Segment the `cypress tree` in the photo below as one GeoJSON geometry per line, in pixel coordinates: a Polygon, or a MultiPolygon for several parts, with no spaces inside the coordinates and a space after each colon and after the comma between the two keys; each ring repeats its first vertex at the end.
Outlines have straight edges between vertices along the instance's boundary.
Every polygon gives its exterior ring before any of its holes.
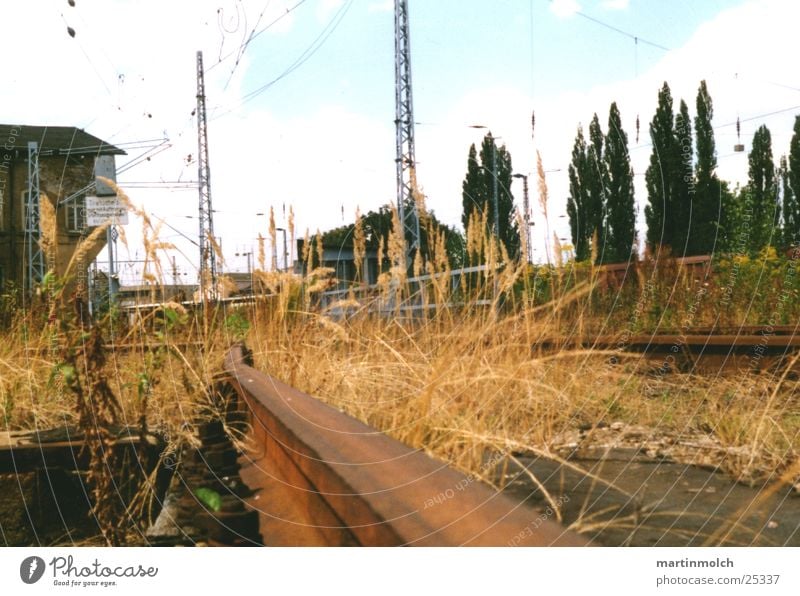
{"type": "Polygon", "coordinates": [[[568,169],[570,193],[567,202],[567,212],[569,219],[572,243],[575,250],[575,257],[577,261],[583,261],[589,258],[591,253],[590,243],[592,234],[589,212],[590,205],[589,186],[589,180],[590,174],[586,143],[581,125],[579,125],[572,153],[572,161],[568,169]]]}
{"type": "Polygon", "coordinates": [[[800,116],[796,116],[793,135],[791,140],[787,166],[788,189],[789,193],[784,194],[784,238],[787,243],[800,241],[800,116]]]}
{"type": "Polygon", "coordinates": [[[796,236],[797,216],[796,210],[797,200],[789,183],[789,174],[787,157],[784,154],[780,159],[778,171],[778,175],[780,188],[780,195],[782,207],[783,224],[781,232],[781,238],[783,246],[789,246],[793,244],[796,236]]]}
{"type": "Polygon", "coordinates": [[[606,206],[606,242],[608,247],[607,262],[615,262],[628,261],[634,253],[635,227],[635,216],[633,174],[629,156],[627,136],[622,127],[620,114],[616,103],[612,103],[610,108],[604,158],[607,173],[605,186],[606,206]]]}
{"type": "Polygon", "coordinates": [[[716,174],[717,159],[716,154],[714,133],[712,125],[713,113],[713,104],[704,79],[700,84],[696,99],[696,115],[695,119],[696,151],[695,181],[696,185],[693,204],[688,254],[711,254],[718,242],[722,248],[727,236],[732,235],[729,226],[730,215],[726,209],[726,203],[723,199],[723,188],[716,174]]]}
{"type": "Polygon", "coordinates": [[[521,242],[511,191],[512,167],[511,157],[505,146],[496,146],[496,140],[490,132],[484,138],[479,155],[480,164],[474,143],[470,148],[468,159],[467,173],[462,186],[462,222],[466,230],[469,224],[472,213],[476,211],[486,218],[487,235],[492,238],[495,229],[494,190],[494,176],[497,175],[499,226],[499,238],[505,247],[510,258],[515,259],[519,258],[521,242]]]}
{"type": "Polygon", "coordinates": [[[603,256],[606,249],[605,230],[605,215],[606,211],[605,182],[607,175],[607,171],[603,153],[604,137],[597,114],[595,112],[589,127],[589,138],[590,142],[587,148],[587,198],[588,202],[586,211],[589,226],[587,232],[590,239],[597,238],[598,245],[596,249],[597,257],[597,264],[601,262],[607,262],[603,256]]]}
{"type": "Polygon", "coordinates": [[[749,244],[751,253],[756,254],[766,246],[777,243],[776,219],[779,213],[777,201],[777,188],[771,141],[771,135],[769,129],[763,124],[757,130],[754,135],[752,148],[748,158],[749,166],[749,177],[746,193],[747,200],[753,219],[750,234],[750,240],[749,244]]]}
{"type": "Polygon", "coordinates": [[[693,209],[693,203],[695,192],[695,186],[693,162],[693,150],[691,122],[686,102],[681,99],[679,111],[675,121],[676,160],[677,169],[674,184],[674,208],[671,226],[673,231],[673,250],[676,256],[689,254],[689,235],[691,222],[694,216],[693,209]]]}
{"type": "Polygon", "coordinates": [[[648,204],[645,208],[645,217],[647,225],[646,241],[653,251],[660,245],[672,246],[674,242],[675,181],[678,176],[676,158],[680,154],[675,135],[671,91],[666,81],[659,92],[657,109],[650,126],[650,133],[653,149],[645,176],[648,196],[648,204]]]}
{"type": "Polygon", "coordinates": [[[462,184],[462,223],[465,230],[468,228],[472,214],[476,211],[481,214],[483,213],[484,203],[487,192],[485,186],[486,179],[482,170],[482,167],[477,158],[477,152],[474,142],[470,147],[468,156],[467,173],[462,184]]]}

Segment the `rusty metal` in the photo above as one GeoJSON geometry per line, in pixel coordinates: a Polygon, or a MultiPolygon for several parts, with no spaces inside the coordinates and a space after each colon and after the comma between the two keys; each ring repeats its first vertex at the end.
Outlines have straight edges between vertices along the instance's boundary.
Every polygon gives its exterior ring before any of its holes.
{"type": "Polygon", "coordinates": [[[556,337],[542,338],[531,347],[534,354],[574,349],[590,349],[639,354],[645,359],[659,363],[664,370],[710,374],[748,371],[781,370],[791,362],[791,357],[800,347],[800,334],[794,326],[768,326],[761,325],[727,328],[692,328],[687,333],[618,335],[556,337]],[[723,329],[736,332],[723,334],[713,332],[723,329]]]}
{"type": "MultiPolygon", "coordinates": [[[[566,338],[547,338],[537,343],[536,347],[548,348],[557,347],[592,347],[601,349],[618,348],[633,351],[658,351],[670,348],[675,345],[696,348],[726,348],[732,351],[748,350],[763,345],[774,350],[779,348],[784,349],[800,348],[800,333],[794,334],[783,327],[780,332],[763,332],[755,334],[720,335],[703,333],[693,329],[691,334],[640,334],[625,336],[604,335],[604,336],[566,338]]],[[[766,329],[758,326],[756,329],[761,330],[766,329]]]]}
{"type": "Polygon", "coordinates": [[[249,436],[252,451],[244,456],[241,476],[256,493],[248,502],[260,512],[260,530],[266,544],[287,545],[329,545],[504,546],[509,544],[574,546],[587,545],[585,539],[550,520],[543,521],[536,510],[514,500],[432,458],[245,364],[242,348],[236,347],[229,354],[225,364],[232,384],[241,399],[241,407],[250,413],[251,429],[249,436]]]}
{"type": "MultiPolygon", "coordinates": [[[[83,434],[77,429],[67,427],[45,431],[22,431],[0,432],[0,474],[16,474],[40,468],[63,468],[72,471],[84,471],[88,469],[89,453],[84,449],[83,434]]],[[[129,432],[121,431],[111,444],[111,448],[129,452],[133,456],[141,449],[140,438],[137,430],[129,432]]],[[[144,448],[156,454],[162,447],[154,435],[146,435],[144,448]]]]}

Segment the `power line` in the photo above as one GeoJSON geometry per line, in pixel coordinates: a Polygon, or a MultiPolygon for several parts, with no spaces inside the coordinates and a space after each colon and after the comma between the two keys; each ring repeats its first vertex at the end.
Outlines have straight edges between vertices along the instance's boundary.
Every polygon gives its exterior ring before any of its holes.
{"type": "Polygon", "coordinates": [[[629,33],[614,26],[604,22],[581,11],[576,11],[576,14],[588,20],[618,33],[632,39],[637,43],[643,43],[667,52],[671,51],[670,49],[662,45],[645,39],[640,36],[629,33]]]}
{"type": "Polygon", "coordinates": [[[151,146],[143,153],[120,166],[117,171],[117,174],[121,174],[129,170],[143,162],[148,161],[154,156],[172,147],[168,139],[164,139],[157,145],[151,146]]]}
{"type": "Polygon", "coordinates": [[[153,217],[166,226],[199,248],[200,246],[198,242],[194,239],[176,228],[169,223],[163,218],[150,212],[149,216],[153,217]]]}
{"type": "MultiPolygon", "coordinates": [[[[71,36],[75,41],[92,69],[110,97],[114,98],[113,95],[99,71],[83,47],[79,40],[75,37],[73,32],[71,36]]],[[[71,30],[71,28],[63,12],[59,12],[60,15],[65,25],[71,30]]]]}
{"type": "Polygon", "coordinates": [[[250,101],[296,70],[311,58],[324,44],[337,28],[353,4],[353,0],[347,0],[346,4],[342,5],[333,17],[318,36],[314,40],[300,55],[296,60],[279,75],[260,87],[244,95],[240,101],[222,113],[215,116],[212,120],[220,118],[232,112],[246,103],[250,101]]]}
{"type": "MultiPolygon", "coordinates": [[[[308,0],[300,0],[283,13],[259,30],[251,34],[246,43],[247,45],[260,35],[265,32],[291,14],[308,0]]],[[[205,73],[208,73],[232,56],[239,50],[230,52],[222,57],[215,63],[205,68],[205,73]]],[[[188,118],[182,129],[178,132],[177,137],[181,137],[192,124],[196,111],[196,107],[192,109],[191,114],[188,118]]],[[[233,111],[237,105],[216,117],[221,117],[233,111]]],[[[218,105],[211,110],[212,114],[221,107],[218,105]]],[[[174,145],[170,145],[163,150],[174,148],[174,145]]],[[[184,171],[186,167],[189,164],[184,164],[184,171]]],[[[266,5],[262,13],[267,9],[266,5]]],[[[285,76],[286,72],[280,76],[285,76]]],[[[259,16],[259,21],[261,20],[261,16],[259,16]]],[[[213,120],[217,118],[210,118],[213,120]]],[[[255,27],[257,27],[258,21],[255,27]]]]}
{"type": "Polygon", "coordinates": [[[223,91],[225,91],[230,83],[238,66],[252,39],[255,31],[262,19],[265,12],[271,3],[271,0],[267,0],[267,2],[259,15],[251,33],[240,45],[234,65],[224,86],[223,87],[223,91]]]}
{"type": "MultiPolygon", "coordinates": [[[[252,41],[257,37],[268,30],[273,26],[292,13],[296,9],[306,2],[308,0],[301,0],[288,9],[278,17],[261,29],[250,36],[248,43],[252,41]]],[[[218,66],[223,62],[238,52],[234,51],[221,57],[218,61],[207,68],[205,72],[209,72],[218,66]]]]}
{"type": "MultiPolygon", "coordinates": [[[[796,105],[788,108],[782,109],[753,116],[746,118],[739,119],[738,122],[747,122],[755,120],[796,110],[800,110],[800,105],[796,105]]],[[[737,121],[733,121],[728,123],[714,127],[715,130],[718,129],[736,125],[737,121]]]]}

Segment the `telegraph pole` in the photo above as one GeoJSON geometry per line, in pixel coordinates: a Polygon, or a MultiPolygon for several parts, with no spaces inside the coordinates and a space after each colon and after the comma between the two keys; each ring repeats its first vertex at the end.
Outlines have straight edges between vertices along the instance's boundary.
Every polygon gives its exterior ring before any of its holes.
{"type": "Polygon", "coordinates": [[[532,257],[531,234],[530,227],[534,224],[532,224],[530,215],[529,196],[528,175],[516,173],[518,174],[513,174],[513,177],[523,179],[523,221],[525,228],[524,232],[526,240],[527,251],[526,258],[526,263],[532,263],[532,257]]]}
{"type": "Polygon", "coordinates": [[[26,201],[24,206],[25,210],[25,253],[26,264],[25,289],[27,294],[32,296],[36,285],[41,282],[45,274],[44,256],[40,247],[41,233],[40,210],[40,198],[41,194],[40,185],[39,150],[37,142],[28,142],[28,184],[26,201]]]}
{"type": "Polygon", "coordinates": [[[203,60],[202,51],[197,51],[197,115],[198,137],[198,178],[199,200],[199,236],[198,241],[200,257],[199,274],[199,285],[201,300],[206,301],[209,297],[215,299],[217,295],[217,270],[215,249],[213,245],[214,236],[213,225],[213,214],[210,181],[210,173],[208,153],[207,123],[203,60]]]}
{"type": "Polygon", "coordinates": [[[411,181],[415,179],[415,152],[413,102],[410,55],[408,5],[407,0],[395,0],[394,6],[395,26],[395,44],[396,140],[396,167],[397,207],[404,240],[407,241],[405,256],[405,270],[412,266],[414,257],[420,246],[419,216],[411,181]]]}

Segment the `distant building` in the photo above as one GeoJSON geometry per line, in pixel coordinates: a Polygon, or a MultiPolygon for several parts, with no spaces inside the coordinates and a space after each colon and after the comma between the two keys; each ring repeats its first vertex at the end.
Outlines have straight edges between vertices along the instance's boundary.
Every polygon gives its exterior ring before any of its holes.
{"type": "MultiPolygon", "coordinates": [[[[55,243],[44,265],[44,270],[52,270],[63,276],[81,238],[91,231],[86,224],[85,199],[87,195],[107,196],[115,194],[112,189],[99,183],[95,186],[96,174],[116,180],[115,156],[126,154],[122,150],[78,128],[0,124],[0,289],[4,289],[9,283],[23,289],[28,283],[28,210],[30,189],[35,188],[29,161],[29,143],[36,143],[35,149],[38,154],[38,176],[40,196],[50,204],[49,212],[55,214],[55,234],[49,233],[55,243]]],[[[89,247],[72,283],[85,283],[87,268],[105,245],[105,237],[89,247]]]]}
{"type": "MultiPolygon", "coordinates": [[[[344,289],[350,286],[356,279],[356,267],[354,251],[351,240],[349,244],[343,244],[331,239],[330,244],[323,235],[323,245],[322,266],[333,270],[337,289],[344,289]]],[[[361,282],[369,285],[376,284],[381,271],[379,266],[378,251],[374,248],[366,246],[364,257],[361,267],[361,282]]],[[[295,272],[304,276],[308,274],[307,265],[300,258],[295,265],[295,272]]],[[[304,255],[304,239],[297,239],[297,255],[304,255]]],[[[315,263],[317,257],[316,248],[313,248],[315,263]]]]}
{"type": "MultiPolygon", "coordinates": [[[[121,285],[116,292],[116,301],[121,308],[133,306],[140,304],[147,304],[159,302],[183,302],[193,300],[197,288],[197,284],[167,284],[161,285],[157,284],[121,285]]],[[[104,272],[99,271],[97,283],[102,284],[102,278],[108,275],[104,272]]]]}

